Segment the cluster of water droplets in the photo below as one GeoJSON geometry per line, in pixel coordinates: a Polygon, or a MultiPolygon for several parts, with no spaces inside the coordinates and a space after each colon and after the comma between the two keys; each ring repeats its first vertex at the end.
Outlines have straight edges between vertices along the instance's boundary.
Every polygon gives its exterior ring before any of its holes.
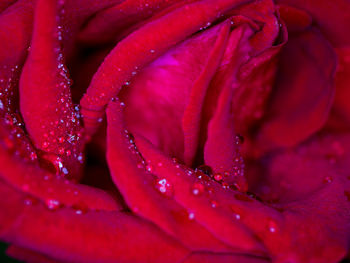
{"type": "Polygon", "coordinates": [[[7,66],[3,66],[3,72],[10,72],[10,77],[4,78],[0,78],[0,115],[1,123],[0,134],[1,140],[4,145],[9,151],[22,159],[26,161],[37,161],[37,156],[36,151],[28,138],[25,132],[25,128],[23,120],[21,115],[18,110],[18,103],[16,100],[17,94],[15,94],[15,90],[18,86],[19,66],[15,66],[9,69],[7,66]]]}
{"type": "MultiPolygon", "coordinates": [[[[63,29],[61,25],[58,25],[56,35],[59,45],[54,51],[56,53],[57,61],[57,73],[58,81],[55,88],[61,92],[57,96],[57,102],[54,110],[60,118],[40,126],[43,131],[43,140],[40,148],[44,153],[40,156],[45,160],[51,162],[54,166],[57,174],[65,176],[69,175],[68,165],[64,164],[67,162],[83,163],[84,159],[83,153],[82,151],[83,137],[81,125],[81,117],[79,105],[74,106],[72,100],[70,92],[71,80],[64,62],[64,57],[62,51],[61,43],[63,38],[63,29]]],[[[60,21],[61,16],[64,14],[64,1],[59,1],[59,14],[56,21],[60,21]]]]}

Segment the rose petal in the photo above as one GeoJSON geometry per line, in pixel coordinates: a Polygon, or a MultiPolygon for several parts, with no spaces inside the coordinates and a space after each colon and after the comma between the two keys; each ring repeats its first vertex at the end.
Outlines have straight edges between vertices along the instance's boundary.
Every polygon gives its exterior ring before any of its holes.
{"type": "Polygon", "coordinates": [[[128,0],[97,13],[83,28],[79,35],[79,40],[90,45],[93,44],[102,44],[110,42],[115,42],[116,38],[124,33],[121,33],[133,25],[140,22],[143,23],[148,18],[166,8],[175,4],[183,4],[182,1],[174,0],[167,1],[161,0],[153,0],[145,2],[138,0],[128,0]]]}
{"type": "Polygon", "coordinates": [[[0,4],[0,12],[4,11],[4,10],[10,6],[15,2],[18,0],[3,0],[0,4]]]}
{"type": "Polygon", "coordinates": [[[201,117],[201,113],[205,98],[210,82],[216,71],[218,67],[225,50],[229,34],[229,24],[227,23],[223,25],[217,40],[213,48],[210,53],[205,66],[200,75],[195,82],[192,89],[187,107],[186,107],[182,121],[184,136],[184,160],[187,165],[191,166],[194,159],[199,141],[199,137],[201,117]]]}
{"type": "Polygon", "coordinates": [[[119,102],[111,102],[107,110],[108,125],[107,136],[107,157],[113,180],[123,195],[127,203],[135,213],[150,220],[155,223],[162,229],[179,240],[188,247],[192,249],[216,251],[229,251],[233,249],[216,239],[204,228],[194,220],[191,220],[191,214],[175,200],[172,197],[172,186],[168,185],[166,181],[157,178],[145,169],[151,171],[156,168],[147,167],[133,144],[133,140],[129,135],[125,133],[125,128],[122,119],[122,113],[119,102]]]}
{"type": "MultiPolygon", "coordinates": [[[[193,110],[185,108],[190,106],[190,100],[199,102],[201,98],[194,94],[191,95],[198,86],[204,86],[200,96],[205,96],[205,84],[203,81],[210,81],[211,75],[208,71],[209,61],[217,64],[215,56],[220,56],[220,52],[213,49],[214,44],[219,45],[216,49],[225,48],[225,44],[224,37],[231,26],[226,22],[211,28],[197,34],[178,45],[156,60],[146,67],[132,79],[130,85],[121,92],[121,100],[126,103],[125,116],[128,128],[132,133],[142,135],[163,151],[170,156],[174,156],[182,160],[184,159],[184,144],[191,142],[196,143],[195,138],[191,139],[186,139],[189,129],[196,129],[196,125],[191,120],[187,120],[188,125],[193,125],[190,127],[182,127],[183,123],[184,114],[191,114],[193,110]],[[211,60],[202,54],[213,53],[211,60]]],[[[197,111],[197,118],[200,118],[200,107],[197,111]]],[[[192,155],[195,154],[196,148],[192,147],[192,155]]],[[[211,70],[215,72],[216,68],[214,64],[211,70]]]]}
{"type": "Polygon", "coordinates": [[[350,5],[349,1],[345,0],[338,0],[330,2],[326,0],[278,0],[277,3],[285,4],[303,10],[307,11],[311,16],[327,39],[331,42],[333,46],[338,47],[342,47],[346,46],[350,44],[350,37],[348,33],[347,27],[350,23],[350,17],[349,15],[350,5]]]}
{"type": "Polygon", "coordinates": [[[37,1],[33,38],[31,50],[22,72],[20,83],[20,106],[22,115],[26,124],[26,128],[36,147],[43,152],[41,157],[54,165],[58,173],[76,179],[80,177],[81,161],[83,144],[78,112],[73,107],[69,88],[70,81],[63,63],[63,56],[60,50],[60,29],[56,20],[58,6],[56,6],[56,1],[45,1],[37,1]],[[63,167],[56,166],[57,159],[63,164],[63,167]]]}
{"type": "Polygon", "coordinates": [[[247,54],[250,50],[247,41],[253,32],[245,27],[240,27],[231,32],[229,43],[230,49],[235,50],[231,57],[231,63],[227,66],[226,71],[222,72],[220,85],[221,87],[221,92],[219,96],[217,106],[213,116],[208,125],[208,134],[204,149],[204,159],[205,163],[213,168],[215,173],[220,173],[223,177],[227,172],[232,179],[229,184],[236,184],[238,189],[247,190],[247,186],[243,174],[234,174],[236,169],[240,171],[242,170],[242,165],[235,162],[235,158],[240,158],[237,144],[234,125],[233,116],[231,109],[234,92],[237,85],[237,72],[242,62],[248,58],[247,54]]]}
{"type": "Polygon", "coordinates": [[[26,163],[21,159],[12,155],[0,145],[0,150],[1,178],[13,187],[30,195],[33,195],[45,202],[50,202],[50,200],[57,201],[59,205],[63,205],[74,206],[78,209],[91,209],[114,210],[120,210],[124,208],[115,200],[114,200],[102,190],[82,185],[76,185],[58,176],[53,175],[30,163],[26,163]]]}
{"type": "Polygon", "coordinates": [[[346,98],[350,95],[349,84],[350,86],[350,47],[344,48],[335,49],[338,57],[338,62],[339,64],[337,70],[335,81],[336,89],[335,96],[334,109],[335,113],[339,116],[340,121],[340,125],[344,125],[349,127],[350,119],[350,109],[349,104],[346,98]]]}
{"type": "Polygon", "coordinates": [[[300,35],[291,38],[282,51],[277,83],[269,105],[268,114],[258,135],[259,144],[264,148],[270,148],[295,145],[305,139],[323,126],[328,116],[333,101],[334,89],[333,81],[336,64],[336,59],[333,50],[320,33],[314,30],[310,30],[300,35]]]}
{"type": "Polygon", "coordinates": [[[237,0],[233,1],[225,0],[219,1],[207,0],[187,5],[183,8],[174,11],[144,26],[127,37],[116,46],[105,60],[95,75],[87,92],[81,101],[82,108],[82,112],[84,116],[84,123],[87,130],[88,134],[93,134],[98,126],[98,120],[103,114],[103,110],[109,100],[119,92],[123,84],[130,79],[136,68],[141,68],[162,54],[170,47],[184,39],[218,17],[218,15],[243,2],[237,0]],[[186,19],[188,16],[192,16],[190,20],[186,19]],[[162,32],[161,34],[156,32],[162,32]]]}
{"type": "Polygon", "coordinates": [[[16,246],[12,245],[6,250],[6,254],[13,258],[18,259],[16,260],[24,261],[27,263],[59,263],[59,262],[41,254],[34,252],[28,249],[23,248],[16,246]]]}
{"type": "Polygon", "coordinates": [[[213,262],[228,263],[256,263],[271,262],[267,259],[246,255],[239,255],[221,254],[217,254],[206,252],[208,253],[202,252],[204,253],[194,253],[189,256],[184,262],[185,263],[209,263],[213,262]]]}
{"type": "Polygon", "coordinates": [[[346,255],[349,244],[348,238],[350,230],[348,222],[350,217],[349,208],[350,204],[347,192],[350,186],[350,182],[348,178],[348,172],[350,153],[346,146],[350,144],[349,135],[323,136],[315,136],[306,143],[291,150],[275,154],[263,161],[266,168],[263,181],[261,181],[259,187],[266,196],[262,196],[280,204],[284,217],[283,226],[275,228],[276,240],[266,240],[266,245],[277,257],[281,262],[292,260],[299,262],[338,262],[346,255]]]}
{"type": "Polygon", "coordinates": [[[27,53],[27,49],[29,45],[32,30],[33,10],[33,6],[32,1],[26,0],[21,0],[13,4],[0,14],[0,40],[2,44],[0,48],[0,110],[9,113],[14,113],[17,108],[17,84],[19,76],[19,71],[23,63],[27,53]]]}
{"type": "Polygon", "coordinates": [[[187,253],[185,248],[164,234],[151,224],[141,219],[124,213],[110,212],[89,212],[82,215],[76,214],[73,209],[63,208],[53,211],[49,211],[40,203],[24,205],[24,196],[2,183],[0,184],[1,192],[0,205],[2,210],[8,213],[0,213],[0,220],[2,228],[0,235],[2,240],[15,243],[19,246],[64,262],[177,262],[185,257],[187,253]]]}

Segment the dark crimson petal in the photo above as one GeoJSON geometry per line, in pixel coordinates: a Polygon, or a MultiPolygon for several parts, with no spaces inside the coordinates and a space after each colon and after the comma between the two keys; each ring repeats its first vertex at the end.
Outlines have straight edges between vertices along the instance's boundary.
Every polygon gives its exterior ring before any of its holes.
{"type": "Polygon", "coordinates": [[[71,208],[61,208],[54,211],[49,210],[40,203],[26,204],[24,194],[16,192],[1,181],[0,186],[0,210],[9,212],[0,214],[0,237],[3,241],[14,243],[19,246],[64,262],[99,262],[103,263],[112,262],[178,262],[184,258],[188,252],[184,247],[160,231],[153,225],[135,216],[119,212],[88,212],[84,214],[78,214],[71,208]]]}
{"type": "Polygon", "coordinates": [[[279,209],[284,217],[284,222],[281,226],[277,226],[270,240],[266,237],[266,245],[280,262],[324,262],[335,263],[340,261],[346,254],[349,246],[350,221],[350,205],[348,193],[350,182],[348,177],[350,154],[349,150],[350,140],[349,135],[338,134],[330,136],[315,136],[306,143],[291,150],[282,151],[265,160],[264,163],[267,168],[264,175],[264,180],[260,182],[261,191],[267,195],[262,198],[270,198],[279,204],[279,209]]]}
{"type": "Polygon", "coordinates": [[[349,87],[350,83],[350,45],[349,47],[339,48],[335,50],[338,56],[338,63],[339,63],[335,80],[336,89],[334,107],[335,113],[339,115],[341,124],[345,125],[349,128],[350,120],[350,105],[348,99],[350,95],[350,91],[349,87]]]}
{"type": "Polygon", "coordinates": [[[194,253],[187,257],[184,263],[210,263],[214,262],[227,263],[266,263],[271,261],[269,260],[264,258],[251,256],[250,255],[238,254],[237,255],[233,254],[218,254],[207,252],[204,252],[200,253],[194,253]]]}
{"type": "Polygon", "coordinates": [[[61,52],[60,43],[62,35],[58,19],[59,15],[59,7],[56,0],[38,0],[36,8],[34,30],[29,56],[23,69],[20,82],[20,104],[21,112],[25,122],[27,130],[36,147],[44,153],[40,156],[57,168],[57,172],[70,178],[79,179],[82,160],[82,150],[83,146],[81,128],[79,122],[79,115],[72,103],[70,92],[70,81],[65,68],[63,55],[61,52]]]}
{"type": "Polygon", "coordinates": [[[78,33],[82,26],[93,16],[97,13],[113,5],[119,4],[125,0],[101,0],[97,1],[93,0],[61,0],[60,4],[62,5],[61,21],[62,33],[63,53],[66,54],[68,59],[72,58],[78,50],[76,44],[78,33]]]}
{"type": "Polygon", "coordinates": [[[11,257],[24,262],[29,263],[59,263],[59,262],[41,254],[31,251],[31,250],[12,245],[6,250],[6,254],[11,257]]]}
{"type": "Polygon", "coordinates": [[[287,5],[278,5],[278,9],[280,14],[283,21],[287,26],[289,31],[291,32],[298,31],[302,31],[306,29],[312,25],[312,18],[308,13],[303,10],[298,9],[287,5]]]}
{"type": "Polygon", "coordinates": [[[223,176],[227,174],[234,180],[229,180],[230,184],[234,184],[243,191],[247,191],[247,186],[242,173],[236,175],[233,169],[237,168],[241,171],[242,166],[238,168],[236,164],[235,159],[240,157],[238,153],[238,146],[237,144],[234,123],[233,114],[231,110],[234,92],[238,85],[236,77],[237,76],[237,72],[242,63],[250,57],[247,55],[251,50],[249,44],[247,43],[253,32],[246,26],[240,26],[231,33],[228,43],[234,52],[231,54],[230,61],[225,71],[222,72],[220,82],[221,93],[220,93],[215,111],[208,125],[208,134],[204,149],[204,159],[205,163],[213,168],[215,173],[219,173],[223,176]]]}
{"type": "Polygon", "coordinates": [[[348,0],[336,0],[331,2],[327,0],[278,0],[275,2],[279,3],[289,5],[308,12],[327,39],[331,42],[333,46],[338,47],[344,47],[350,45],[350,36],[348,33],[348,27],[350,24],[350,4],[348,0]]]}
{"type": "Polygon", "coordinates": [[[17,1],[18,0],[4,0],[0,2],[0,12],[4,11],[5,9],[9,7],[9,6],[17,1]]]}
{"type": "Polygon", "coordinates": [[[27,194],[32,195],[46,203],[54,202],[58,202],[58,205],[74,206],[78,209],[95,209],[108,210],[110,211],[123,209],[123,207],[115,200],[103,191],[99,189],[83,185],[75,184],[62,178],[62,177],[53,175],[34,165],[25,163],[19,158],[13,156],[0,145],[0,156],[1,178],[14,188],[27,194]]]}
{"type": "Polygon", "coordinates": [[[199,140],[201,116],[202,109],[209,84],[217,69],[224,53],[229,35],[229,27],[230,29],[229,20],[223,25],[215,44],[209,55],[204,68],[194,83],[190,95],[188,104],[186,107],[182,121],[184,137],[184,162],[189,166],[191,166],[197,151],[199,140]]]}
{"type": "Polygon", "coordinates": [[[111,102],[107,110],[108,129],[107,130],[107,158],[113,180],[124,197],[127,203],[135,213],[150,220],[158,225],[159,227],[179,240],[188,247],[194,250],[225,251],[233,251],[230,247],[216,239],[203,227],[191,218],[191,211],[187,211],[183,206],[179,205],[176,199],[173,199],[173,192],[172,185],[168,184],[162,177],[157,178],[151,173],[155,167],[148,166],[146,162],[142,159],[135,146],[132,138],[126,132],[122,118],[122,110],[119,102],[111,102]]]}
{"type": "Polygon", "coordinates": [[[107,57],[93,78],[91,84],[86,93],[81,101],[85,127],[88,134],[93,134],[98,126],[98,121],[103,115],[103,111],[108,101],[120,91],[122,85],[131,78],[132,74],[137,68],[139,69],[158,57],[172,46],[197,31],[208,23],[216,19],[219,15],[245,1],[220,0],[222,1],[206,0],[187,5],[147,24],[127,37],[116,46],[107,57]],[[191,17],[190,21],[186,17],[191,17]]]}
{"type": "Polygon", "coordinates": [[[178,3],[183,4],[180,2],[189,2],[191,1],[173,0],[150,0],[146,1],[138,0],[128,0],[97,13],[83,28],[79,35],[79,40],[84,43],[93,44],[101,44],[116,41],[117,36],[120,36],[122,32],[137,23],[143,22],[148,18],[168,7],[178,3]]]}
{"type": "Polygon", "coordinates": [[[333,49],[317,30],[309,30],[304,33],[291,37],[289,41],[282,50],[277,82],[274,92],[270,101],[267,115],[258,136],[259,144],[264,148],[271,148],[283,146],[292,146],[302,141],[321,128],[327,119],[333,102],[334,92],[334,87],[333,83],[336,64],[336,58],[333,49]]]}

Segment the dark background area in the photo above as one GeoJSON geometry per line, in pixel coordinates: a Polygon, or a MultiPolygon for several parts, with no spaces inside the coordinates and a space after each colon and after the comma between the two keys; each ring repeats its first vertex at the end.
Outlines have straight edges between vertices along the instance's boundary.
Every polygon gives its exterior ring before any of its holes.
{"type": "Polygon", "coordinates": [[[0,262],[3,263],[16,263],[21,262],[16,260],[15,260],[11,258],[7,257],[5,252],[8,245],[5,243],[0,242],[0,262]]]}

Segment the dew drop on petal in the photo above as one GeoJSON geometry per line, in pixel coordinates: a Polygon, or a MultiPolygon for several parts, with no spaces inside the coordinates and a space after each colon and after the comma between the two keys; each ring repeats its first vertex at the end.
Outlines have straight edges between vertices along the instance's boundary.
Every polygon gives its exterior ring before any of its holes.
{"type": "Polygon", "coordinates": [[[195,214],[193,212],[189,212],[188,214],[188,218],[189,220],[193,220],[195,218],[195,214]]]}
{"type": "Polygon", "coordinates": [[[211,203],[211,207],[214,208],[216,208],[218,206],[218,202],[214,200],[213,200],[209,203],[211,203]]]}
{"type": "Polygon", "coordinates": [[[191,191],[193,195],[198,195],[202,194],[205,189],[204,185],[200,183],[194,183],[193,187],[192,185],[192,189],[191,191]]]}
{"type": "Polygon", "coordinates": [[[334,179],[330,176],[328,176],[323,179],[323,183],[331,183],[333,180],[334,179]]]}
{"type": "Polygon", "coordinates": [[[35,204],[39,201],[38,200],[30,196],[26,197],[24,200],[24,204],[28,206],[35,204]]]}
{"type": "Polygon", "coordinates": [[[275,221],[271,220],[270,220],[268,224],[268,228],[269,232],[274,233],[277,231],[277,225],[275,221]]]}
{"type": "Polygon", "coordinates": [[[75,204],[71,207],[74,209],[75,213],[79,215],[86,214],[88,212],[88,208],[85,206],[81,204],[75,204]]]}
{"type": "Polygon", "coordinates": [[[59,201],[54,199],[47,199],[45,203],[46,203],[46,207],[50,210],[55,210],[59,209],[61,205],[59,201]]]}
{"type": "Polygon", "coordinates": [[[214,175],[214,179],[219,182],[221,182],[223,180],[223,176],[219,173],[218,173],[214,175]]]}
{"type": "Polygon", "coordinates": [[[173,195],[173,188],[171,184],[165,178],[157,181],[156,187],[159,192],[164,195],[169,197],[173,195]]]}
{"type": "Polygon", "coordinates": [[[152,173],[153,171],[153,166],[151,164],[147,164],[146,167],[145,167],[148,172],[152,173]]]}

